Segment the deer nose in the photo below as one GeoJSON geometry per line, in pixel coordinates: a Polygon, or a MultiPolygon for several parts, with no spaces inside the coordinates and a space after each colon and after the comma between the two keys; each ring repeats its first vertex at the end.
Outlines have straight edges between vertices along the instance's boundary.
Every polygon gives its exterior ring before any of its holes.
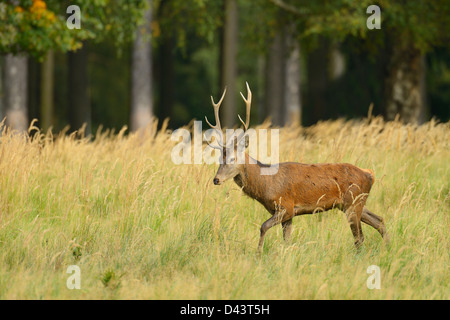
{"type": "Polygon", "coordinates": [[[215,185],[219,185],[219,179],[218,178],[214,178],[213,181],[213,182],[215,185]]]}

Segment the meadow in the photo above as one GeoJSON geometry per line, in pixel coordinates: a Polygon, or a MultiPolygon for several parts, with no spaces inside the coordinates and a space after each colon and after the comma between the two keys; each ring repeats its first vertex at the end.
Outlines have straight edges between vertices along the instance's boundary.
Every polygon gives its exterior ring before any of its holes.
{"type": "Polygon", "coordinates": [[[171,149],[177,143],[170,140],[171,132],[164,127],[158,131],[155,124],[140,134],[99,130],[91,139],[73,134],[32,131],[31,138],[5,129],[0,137],[0,299],[450,299],[450,123],[429,122],[421,126],[382,121],[381,117],[355,121],[326,121],[307,128],[300,127],[280,128],[280,161],[314,162],[346,162],[375,171],[376,179],[367,203],[368,208],[385,219],[391,242],[386,246],[377,231],[363,223],[364,243],[359,251],[354,250],[353,237],[344,213],[337,210],[294,218],[291,242],[284,243],[280,226],[268,230],[262,254],[257,252],[260,225],[271,216],[259,203],[245,196],[231,180],[218,187],[211,182],[219,165],[175,165],[171,160],[171,149]],[[372,265],[379,266],[381,274],[381,289],[367,288],[367,268],[372,265]],[[81,272],[81,288],[70,290],[66,284],[69,275],[67,267],[77,265],[81,272]]]}

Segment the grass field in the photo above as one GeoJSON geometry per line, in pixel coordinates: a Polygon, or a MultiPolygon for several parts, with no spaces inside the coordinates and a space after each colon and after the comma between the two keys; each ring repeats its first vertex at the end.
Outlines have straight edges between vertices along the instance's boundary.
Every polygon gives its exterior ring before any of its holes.
{"type": "Polygon", "coordinates": [[[171,149],[175,144],[166,130],[158,132],[151,126],[144,135],[100,132],[91,142],[68,135],[35,134],[32,139],[6,132],[0,138],[0,299],[450,299],[450,123],[428,123],[422,126],[404,125],[375,118],[370,122],[329,121],[307,128],[283,128],[280,132],[280,161],[315,162],[347,162],[375,171],[376,180],[367,203],[368,209],[385,218],[392,243],[386,247],[377,231],[363,224],[365,241],[359,253],[355,250],[352,235],[344,214],[338,210],[294,218],[291,243],[284,243],[280,226],[272,228],[266,235],[263,254],[256,253],[260,225],[270,216],[260,204],[244,195],[232,181],[216,187],[211,182],[219,165],[174,165],[171,160],[171,149]],[[66,285],[69,265],[77,265],[81,271],[81,289],[69,290],[66,285]],[[367,268],[372,265],[379,266],[381,273],[381,289],[367,289],[367,268]]]}

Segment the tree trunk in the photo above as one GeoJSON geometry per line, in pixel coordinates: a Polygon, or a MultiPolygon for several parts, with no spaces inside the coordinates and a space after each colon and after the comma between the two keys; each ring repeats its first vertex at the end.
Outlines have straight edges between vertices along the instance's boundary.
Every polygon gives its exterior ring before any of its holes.
{"type": "Polygon", "coordinates": [[[221,91],[226,86],[229,93],[228,98],[225,98],[223,102],[223,107],[221,107],[223,126],[228,127],[233,127],[236,123],[237,116],[236,109],[236,101],[235,97],[236,89],[237,67],[236,61],[238,37],[238,12],[236,0],[225,0],[224,3],[225,13],[225,17],[223,33],[221,73],[221,91]]]}
{"type": "MultiPolygon", "coordinates": [[[[28,101],[27,105],[28,113],[28,119],[41,119],[40,115],[41,93],[41,64],[34,58],[28,58],[28,86],[27,90],[28,94],[28,101]]],[[[40,122],[37,124],[40,125],[40,122]]]]}
{"type": "Polygon", "coordinates": [[[53,124],[54,98],[54,53],[51,49],[47,54],[44,61],[41,66],[41,87],[40,112],[41,128],[45,131],[49,129],[53,124]]]}
{"type": "Polygon", "coordinates": [[[395,43],[390,47],[389,62],[387,68],[387,76],[385,82],[385,107],[387,120],[394,120],[398,114],[400,119],[403,123],[420,123],[420,118],[423,113],[424,103],[424,69],[423,57],[420,51],[415,49],[413,45],[407,44],[395,43]]]}
{"type": "Polygon", "coordinates": [[[4,65],[3,69],[4,75],[3,79],[4,87],[4,116],[6,116],[6,125],[10,126],[13,129],[26,132],[29,125],[27,107],[27,98],[28,68],[27,57],[22,55],[15,56],[11,54],[7,54],[4,59],[4,65]]]}
{"type": "MultiPolygon", "coordinates": [[[[265,94],[264,90],[258,90],[255,96],[255,101],[257,108],[257,115],[258,115],[257,119],[260,124],[265,121],[267,116],[267,112],[265,104],[265,94]]],[[[264,88],[266,79],[265,80],[266,56],[263,54],[259,54],[257,60],[257,82],[256,84],[258,88],[264,88]]]]}
{"type": "Polygon", "coordinates": [[[418,124],[422,124],[427,121],[430,117],[430,106],[428,102],[427,92],[426,81],[426,75],[427,71],[426,64],[426,60],[425,55],[422,55],[421,60],[421,67],[422,69],[420,83],[420,89],[422,101],[422,106],[421,111],[418,118],[418,124]]]}
{"type": "Polygon", "coordinates": [[[159,103],[160,109],[160,118],[163,119],[171,117],[174,103],[175,91],[175,84],[174,61],[175,60],[174,53],[174,39],[171,37],[167,37],[169,38],[164,39],[160,46],[159,54],[160,56],[159,76],[160,80],[159,82],[160,88],[160,99],[159,103]]]}
{"type": "Polygon", "coordinates": [[[301,125],[301,106],[300,83],[300,46],[298,42],[294,40],[291,33],[287,30],[286,37],[286,45],[288,52],[286,63],[285,79],[285,96],[284,100],[285,104],[284,121],[286,125],[301,125]]]}
{"type": "Polygon", "coordinates": [[[308,97],[307,110],[304,111],[308,113],[308,118],[307,125],[315,123],[319,120],[325,118],[327,107],[326,92],[328,84],[328,60],[329,54],[327,41],[323,39],[320,39],[318,48],[313,51],[309,56],[308,67],[308,97]]]}
{"type": "MultiPolygon", "coordinates": [[[[4,118],[4,97],[3,78],[3,56],[0,55],[0,122],[2,122],[4,118]]],[[[1,132],[1,127],[0,129],[0,134],[1,132]]]]}
{"type": "Polygon", "coordinates": [[[329,52],[329,69],[330,79],[331,81],[335,81],[341,78],[345,73],[346,67],[345,58],[343,54],[340,49],[339,43],[335,42],[330,45],[329,52]]]}
{"type": "Polygon", "coordinates": [[[150,27],[152,19],[152,0],[148,0],[149,4],[149,8],[145,16],[145,23],[143,26],[139,27],[136,33],[136,38],[134,42],[132,57],[132,71],[130,123],[130,131],[136,131],[145,127],[151,122],[153,115],[152,70],[152,59],[151,40],[145,39],[145,36],[149,36],[151,31],[150,27]]]}
{"type": "Polygon", "coordinates": [[[88,72],[87,68],[88,64],[88,52],[86,47],[86,43],[84,43],[82,48],[75,52],[69,52],[68,56],[69,72],[69,119],[72,130],[79,130],[83,125],[87,125],[84,132],[87,137],[91,132],[91,109],[89,93],[88,78],[88,72]]]}
{"type": "Polygon", "coordinates": [[[272,124],[278,126],[283,126],[285,118],[283,115],[284,114],[285,96],[285,90],[284,92],[286,78],[285,73],[285,56],[285,42],[283,32],[278,31],[269,48],[268,55],[266,61],[266,98],[265,96],[266,111],[271,118],[272,124]]]}

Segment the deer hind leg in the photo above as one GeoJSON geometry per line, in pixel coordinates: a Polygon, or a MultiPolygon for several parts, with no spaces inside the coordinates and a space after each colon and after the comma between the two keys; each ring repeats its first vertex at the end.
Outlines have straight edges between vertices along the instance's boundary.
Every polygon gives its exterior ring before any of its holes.
{"type": "Polygon", "coordinates": [[[260,237],[258,247],[258,251],[261,252],[263,247],[264,239],[266,232],[272,227],[282,222],[283,222],[283,217],[285,214],[285,210],[279,210],[281,211],[276,211],[274,215],[262,224],[260,231],[260,237]]]}
{"type": "Polygon", "coordinates": [[[381,217],[368,210],[365,206],[362,211],[361,221],[369,225],[378,231],[386,242],[388,242],[389,241],[385,226],[384,219],[381,217]]]}
{"type": "Polygon", "coordinates": [[[350,225],[351,230],[355,240],[355,245],[357,249],[360,247],[364,240],[364,237],[362,231],[361,225],[362,207],[361,205],[352,205],[352,206],[348,208],[345,212],[347,214],[347,218],[350,225]]]}
{"type": "Polygon", "coordinates": [[[286,242],[288,242],[289,241],[291,237],[292,225],[292,218],[283,222],[282,223],[283,233],[283,237],[286,242]]]}

